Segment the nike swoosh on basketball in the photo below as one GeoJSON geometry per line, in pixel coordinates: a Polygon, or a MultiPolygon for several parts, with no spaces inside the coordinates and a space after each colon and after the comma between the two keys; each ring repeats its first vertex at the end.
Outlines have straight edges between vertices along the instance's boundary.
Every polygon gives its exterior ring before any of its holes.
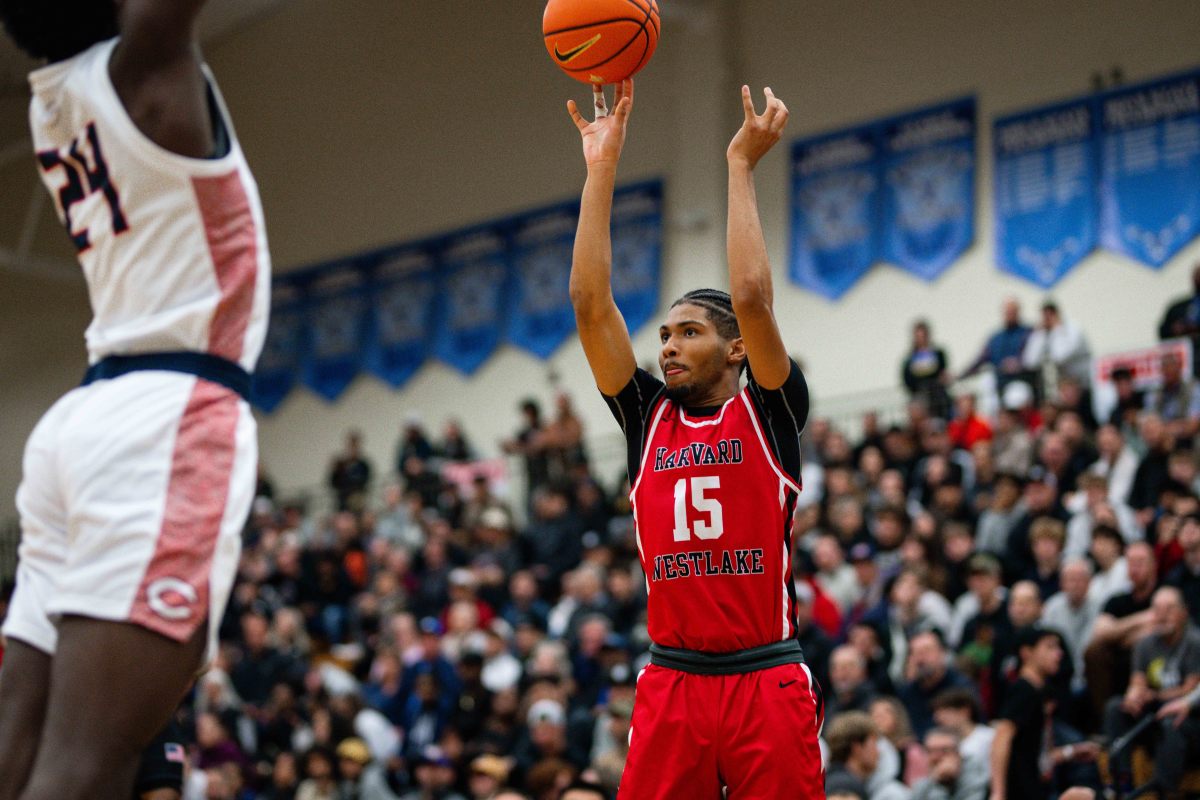
{"type": "Polygon", "coordinates": [[[793,680],[786,682],[779,682],[779,687],[782,689],[787,687],[798,682],[798,680],[793,680]]]}
{"type": "Polygon", "coordinates": [[[597,34],[590,39],[564,53],[560,52],[556,44],[554,48],[554,55],[561,63],[568,63],[590,48],[600,40],[602,34],[597,34]]]}

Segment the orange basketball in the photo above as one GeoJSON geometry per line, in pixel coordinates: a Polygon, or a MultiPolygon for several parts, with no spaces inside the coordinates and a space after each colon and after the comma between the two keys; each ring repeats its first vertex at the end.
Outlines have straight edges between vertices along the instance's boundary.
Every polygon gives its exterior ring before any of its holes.
{"type": "Polygon", "coordinates": [[[643,68],[655,51],[659,39],[660,19],[656,0],[548,0],[543,17],[543,31],[546,48],[559,68],[578,81],[595,84],[617,83],[633,75],[643,68]]]}

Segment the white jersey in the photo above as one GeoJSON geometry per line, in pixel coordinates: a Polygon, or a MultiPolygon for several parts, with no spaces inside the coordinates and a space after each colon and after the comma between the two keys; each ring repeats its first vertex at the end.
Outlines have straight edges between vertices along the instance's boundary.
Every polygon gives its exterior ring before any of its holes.
{"type": "Polygon", "coordinates": [[[228,153],[217,159],[195,159],[167,152],[139,131],[121,103],[109,75],[109,62],[117,39],[101,42],[71,59],[42,68],[29,75],[33,96],[30,112],[32,136],[43,181],[57,202],[57,211],[74,244],[87,281],[94,318],[86,333],[90,364],[108,356],[170,351],[196,351],[223,357],[252,372],[265,337],[269,306],[270,264],[262,211],[256,185],[211,76],[204,71],[230,143],[228,153]]]}

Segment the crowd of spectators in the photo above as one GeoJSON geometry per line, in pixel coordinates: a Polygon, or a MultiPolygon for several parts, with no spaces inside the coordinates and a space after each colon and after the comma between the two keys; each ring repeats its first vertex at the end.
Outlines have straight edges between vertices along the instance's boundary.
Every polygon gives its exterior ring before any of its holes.
{"type": "MultiPolygon", "coordinates": [[[[828,796],[852,800],[1034,800],[1078,787],[1104,788],[1097,756],[1109,752],[1107,775],[1119,792],[1133,788],[1132,747],[1112,749],[1129,732],[1155,759],[1154,780],[1161,796],[1177,795],[1185,764],[1200,754],[1200,594],[1200,481],[1194,439],[1200,427],[1200,389],[1176,355],[1163,356],[1161,385],[1146,393],[1135,388],[1130,370],[1116,369],[1110,408],[1093,404],[1086,337],[1052,302],[1044,304],[1038,326],[1025,326],[1016,301],[1008,300],[1000,329],[956,378],[925,321],[918,323],[902,371],[912,401],[895,424],[868,413],[853,440],[826,419],[812,418],[803,438],[805,487],[792,529],[799,640],[824,693],[828,796]],[[958,378],[984,368],[994,371],[997,413],[985,415],[958,378]]],[[[614,796],[627,751],[636,676],[648,659],[644,592],[625,485],[605,486],[591,472],[580,419],[562,394],[549,420],[534,399],[521,405],[522,428],[501,448],[522,461],[528,497],[500,497],[485,472],[466,485],[445,478],[447,465],[471,465],[477,454],[456,423],[434,438],[415,416],[404,422],[393,468],[376,473],[354,432],[328,471],[334,511],[319,516],[277,494],[262,473],[235,586],[221,629],[220,652],[177,715],[190,740],[186,800],[587,800],[614,796]]],[[[1171,311],[1168,336],[1200,334],[1187,302],[1171,311]]]]}

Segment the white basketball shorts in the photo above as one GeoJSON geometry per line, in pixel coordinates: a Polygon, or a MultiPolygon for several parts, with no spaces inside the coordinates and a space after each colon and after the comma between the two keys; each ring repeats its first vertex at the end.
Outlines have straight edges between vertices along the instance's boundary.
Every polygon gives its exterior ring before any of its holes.
{"type": "Polygon", "coordinates": [[[245,401],[228,389],[181,372],[141,371],[80,387],[63,396],[41,419],[27,442],[17,500],[22,529],[16,587],[2,633],[52,655],[57,648],[57,620],[62,614],[132,622],[180,642],[189,640],[207,619],[210,652],[233,583],[240,554],[241,533],[253,498],[257,461],[256,423],[245,401]]]}

